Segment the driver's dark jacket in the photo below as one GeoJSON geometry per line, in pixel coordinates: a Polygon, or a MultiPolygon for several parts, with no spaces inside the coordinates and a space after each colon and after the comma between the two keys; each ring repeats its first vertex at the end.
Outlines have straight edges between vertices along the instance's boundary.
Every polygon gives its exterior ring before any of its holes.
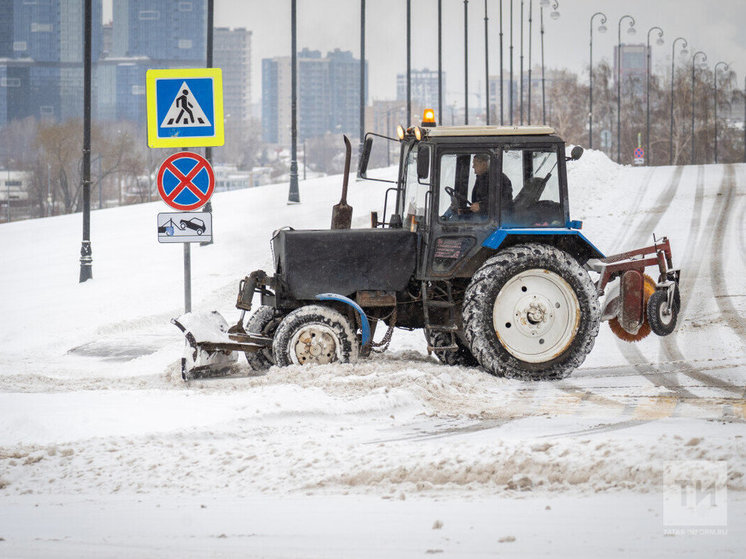
{"type": "MultiPolygon", "coordinates": [[[[477,175],[474,186],[472,190],[472,203],[480,202],[480,208],[478,214],[486,214],[488,209],[489,185],[489,173],[485,173],[481,175],[477,175]]],[[[509,178],[503,172],[501,175],[501,198],[503,206],[502,211],[504,213],[512,210],[513,201],[512,196],[512,184],[509,178]]]]}

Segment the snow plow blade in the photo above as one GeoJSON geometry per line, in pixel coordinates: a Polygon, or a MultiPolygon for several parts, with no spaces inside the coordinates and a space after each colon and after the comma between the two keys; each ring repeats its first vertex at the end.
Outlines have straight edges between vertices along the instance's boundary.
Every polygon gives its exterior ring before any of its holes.
{"type": "Polygon", "coordinates": [[[241,321],[230,329],[222,315],[216,311],[211,312],[187,313],[170,321],[184,333],[187,343],[184,356],[181,361],[181,369],[182,379],[186,381],[197,377],[225,375],[237,360],[236,352],[253,352],[271,346],[272,342],[271,338],[247,334],[244,330],[241,321]]]}

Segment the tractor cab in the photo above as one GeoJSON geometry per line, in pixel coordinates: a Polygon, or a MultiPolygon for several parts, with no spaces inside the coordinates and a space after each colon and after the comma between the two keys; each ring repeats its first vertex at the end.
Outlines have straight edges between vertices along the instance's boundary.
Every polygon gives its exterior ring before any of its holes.
{"type": "MultiPolygon", "coordinates": [[[[417,270],[418,279],[450,277],[469,277],[499,245],[494,244],[521,240],[521,233],[565,234],[579,225],[569,219],[564,143],[551,128],[540,126],[468,126],[436,127],[425,119],[422,126],[397,130],[401,146],[398,178],[395,189],[396,203],[388,222],[378,222],[376,216],[374,225],[395,228],[402,227],[418,233],[421,238],[417,270]]],[[[375,134],[366,137],[358,175],[366,179],[366,168],[375,134]]],[[[582,147],[572,152],[575,160],[582,154],[582,147]]]]}

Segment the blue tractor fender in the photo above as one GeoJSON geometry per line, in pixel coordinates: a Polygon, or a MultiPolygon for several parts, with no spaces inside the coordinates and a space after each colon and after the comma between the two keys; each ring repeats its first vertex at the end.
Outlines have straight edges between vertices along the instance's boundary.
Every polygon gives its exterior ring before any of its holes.
{"type": "Polygon", "coordinates": [[[315,300],[326,301],[336,301],[341,302],[353,308],[357,312],[360,317],[362,334],[362,346],[366,346],[369,342],[371,338],[370,324],[364,311],[355,301],[345,296],[333,293],[323,293],[315,296],[315,300]]]}
{"type": "Polygon", "coordinates": [[[572,248],[574,256],[583,255],[586,259],[593,258],[603,259],[605,255],[579,231],[580,222],[570,222],[567,227],[515,228],[498,228],[482,242],[482,246],[496,250],[507,244],[506,240],[510,241],[517,240],[521,242],[532,240],[554,244],[564,244],[572,248]]]}

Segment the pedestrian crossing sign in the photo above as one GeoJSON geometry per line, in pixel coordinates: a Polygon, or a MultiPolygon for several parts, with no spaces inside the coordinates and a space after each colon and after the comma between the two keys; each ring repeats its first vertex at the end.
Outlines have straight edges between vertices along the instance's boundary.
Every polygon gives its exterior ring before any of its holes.
{"type": "Polygon", "coordinates": [[[222,146],[224,142],[222,72],[221,68],[198,68],[194,69],[160,69],[148,70],[146,76],[148,145],[153,148],[222,146]]]}

